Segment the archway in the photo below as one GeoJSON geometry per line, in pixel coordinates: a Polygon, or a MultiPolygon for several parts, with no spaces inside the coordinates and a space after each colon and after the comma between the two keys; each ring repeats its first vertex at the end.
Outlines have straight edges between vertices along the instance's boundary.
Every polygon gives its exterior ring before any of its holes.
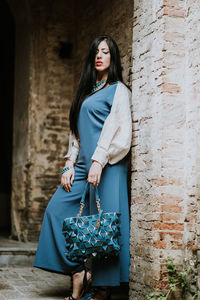
{"type": "Polygon", "coordinates": [[[15,33],[14,22],[13,17],[6,1],[2,0],[0,2],[0,33],[1,39],[0,56],[1,60],[0,77],[0,88],[1,106],[0,129],[1,146],[0,147],[0,164],[1,168],[0,177],[0,235],[9,235],[11,227],[11,219],[10,215],[11,203],[10,199],[11,197],[11,181],[12,159],[12,149],[13,127],[13,116],[14,82],[14,62],[15,40],[15,33]]]}

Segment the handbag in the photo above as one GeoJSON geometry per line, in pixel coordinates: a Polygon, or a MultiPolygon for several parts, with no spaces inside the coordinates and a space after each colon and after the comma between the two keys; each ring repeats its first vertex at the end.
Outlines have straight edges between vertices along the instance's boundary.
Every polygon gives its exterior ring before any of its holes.
{"type": "Polygon", "coordinates": [[[95,189],[95,195],[98,212],[98,214],[86,216],[82,216],[82,212],[85,205],[85,199],[89,184],[87,181],[80,203],[80,208],[79,212],[76,217],[65,218],[63,222],[63,227],[62,231],[65,238],[65,242],[66,250],[65,254],[68,259],[74,262],[80,262],[87,261],[88,258],[92,256],[95,257],[102,257],[107,258],[113,256],[117,256],[120,251],[119,239],[120,231],[120,214],[115,212],[110,212],[104,213],[101,208],[100,199],[97,186],[95,189]]]}

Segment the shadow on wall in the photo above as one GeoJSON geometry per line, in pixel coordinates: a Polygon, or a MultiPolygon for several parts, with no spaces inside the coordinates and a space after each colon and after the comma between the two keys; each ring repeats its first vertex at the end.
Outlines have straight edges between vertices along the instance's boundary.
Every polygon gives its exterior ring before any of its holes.
{"type": "Polygon", "coordinates": [[[1,38],[0,57],[1,61],[0,76],[0,88],[1,106],[0,129],[0,140],[1,138],[0,155],[1,160],[0,164],[1,166],[0,179],[0,234],[6,232],[9,234],[11,225],[10,224],[10,211],[11,181],[12,155],[13,117],[13,105],[14,83],[14,46],[15,42],[14,21],[6,1],[0,0],[0,34],[1,38]]]}

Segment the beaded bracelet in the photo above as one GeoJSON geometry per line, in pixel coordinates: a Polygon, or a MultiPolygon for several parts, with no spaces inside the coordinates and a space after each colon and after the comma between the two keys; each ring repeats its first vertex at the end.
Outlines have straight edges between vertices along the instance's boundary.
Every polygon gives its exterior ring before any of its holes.
{"type": "Polygon", "coordinates": [[[64,167],[62,170],[62,174],[63,174],[71,168],[67,167],[64,167]]]}

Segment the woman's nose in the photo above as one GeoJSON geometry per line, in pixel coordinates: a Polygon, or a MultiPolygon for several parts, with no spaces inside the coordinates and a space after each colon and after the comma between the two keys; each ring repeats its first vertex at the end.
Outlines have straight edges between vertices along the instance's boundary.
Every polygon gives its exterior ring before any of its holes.
{"type": "Polygon", "coordinates": [[[101,58],[101,54],[100,52],[97,54],[97,58],[101,58]]]}

